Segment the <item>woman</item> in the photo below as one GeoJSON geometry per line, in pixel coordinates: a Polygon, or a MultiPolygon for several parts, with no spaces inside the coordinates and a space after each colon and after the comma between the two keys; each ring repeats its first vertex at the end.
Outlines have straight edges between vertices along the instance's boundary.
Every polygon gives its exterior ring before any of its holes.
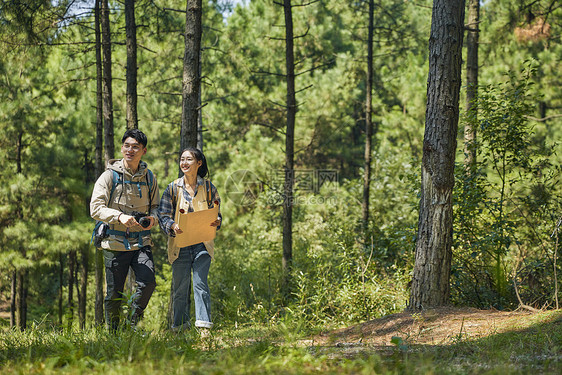
{"type": "MultiPolygon", "coordinates": [[[[207,278],[213,254],[214,244],[212,240],[180,248],[175,245],[175,236],[184,232],[175,221],[177,212],[191,212],[211,208],[221,203],[216,187],[204,178],[208,173],[207,163],[205,157],[201,151],[195,148],[187,148],[182,151],[179,166],[184,175],[170,183],[165,190],[162,196],[159,208],[159,222],[163,231],[168,234],[168,259],[172,266],[172,331],[177,332],[191,326],[190,319],[190,302],[189,293],[191,274],[193,272],[193,285],[195,308],[195,326],[201,330],[202,335],[206,335],[213,324],[211,318],[210,293],[207,278]]],[[[219,228],[222,219],[220,213],[217,219],[209,225],[219,228]]]]}

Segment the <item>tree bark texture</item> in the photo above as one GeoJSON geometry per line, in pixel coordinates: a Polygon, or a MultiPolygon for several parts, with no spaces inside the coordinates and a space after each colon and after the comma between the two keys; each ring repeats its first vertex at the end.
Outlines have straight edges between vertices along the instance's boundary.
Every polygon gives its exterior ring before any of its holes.
{"type": "Polygon", "coordinates": [[[75,269],[77,261],[76,250],[71,250],[68,255],[68,307],[69,311],[68,312],[68,328],[71,330],[74,316],[74,306],[75,308],[74,299],[75,273],[75,269]]]}
{"type": "MultiPolygon", "coordinates": [[[[86,294],[88,281],[89,261],[89,254],[90,248],[89,243],[80,245],[80,260],[77,266],[80,272],[79,282],[76,283],[78,302],[78,307],[79,327],[83,330],[86,326],[86,319],[87,301],[86,303],[87,296],[86,294]]],[[[84,150],[84,165],[87,172],[84,181],[85,185],[87,185],[89,181],[88,175],[90,175],[88,159],[88,151],[84,150]]],[[[89,208],[89,200],[86,196],[84,203],[87,211],[89,208]]],[[[78,279],[78,274],[76,278],[78,279]]]]}
{"type": "Polygon", "coordinates": [[[64,257],[63,253],[60,253],[59,258],[58,281],[59,281],[58,294],[57,296],[58,300],[58,322],[61,327],[63,323],[63,294],[64,272],[64,257]]]}
{"type": "MultiPolygon", "coordinates": [[[[95,0],[95,27],[96,61],[96,81],[97,85],[96,92],[97,105],[96,110],[96,153],[95,158],[96,177],[99,177],[103,172],[105,167],[102,161],[103,157],[103,76],[101,48],[100,13],[100,0],[95,0]]],[[[104,322],[103,299],[104,271],[103,252],[95,250],[95,303],[94,307],[95,313],[94,319],[96,324],[101,326],[104,322]]]]}
{"type": "Polygon", "coordinates": [[[27,278],[27,270],[23,269],[17,270],[16,302],[16,324],[18,328],[22,331],[26,329],[27,323],[27,297],[28,293],[27,278]]]}
{"type": "Polygon", "coordinates": [[[112,99],[112,68],[111,45],[110,26],[108,0],[102,0],[101,7],[101,32],[102,36],[103,70],[103,112],[105,136],[105,159],[106,165],[109,160],[114,158],[115,151],[114,140],[113,106],[112,99]]]}
{"type": "Polygon", "coordinates": [[[422,163],[422,181],[418,231],[412,285],[409,308],[414,310],[444,305],[448,302],[450,288],[449,283],[451,260],[452,232],[452,191],[454,183],[454,166],[459,113],[459,96],[461,80],[462,47],[464,26],[464,1],[444,0],[434,0],[431,31],[429,43],[429,66],[426,113],[422,163]]]}
{"type": "Polygon", "coordinates": [[[374,0],[369,0],[369,13],[368,36],[367,76],[366,89],[365,118],[365,139],[364,162],[363,210],[362,218],[363,224],[363,230],[365,237],[365,243],[367,243],[367,233],[369,222],[369,210],[370,188],[371,173],[372,153],[372,134],[373,130],[372,119],[372,101],[373,79],[373,45],[374,23],[374,0]]]}
{"type": "MultiPolygon", "coordinates": [[[[15,295],[16,327],[23,331],[27,325],[27,296],[28,292],[27,279],[27,269],[16,270],[15,295]]],[[[22,163],[23,146],[23,130],[19,130],[16,146],[16,171],[18,175],[23,173],[22,163]]],[[[23,220],[22,205],[21,198],[17,198],[17,210],[15,214],[19,221],[23,220]]],[[[20,244],[20,251],[23,259],[25,259],[27,255],[26,249],[20,244]]]]}
{"type": "Polygon", "coordinates": [[[95,41],[96,63],[96,133],[95,156],[95,170],[96,178],[100,176],[104,171],[103,158],[103,81],[102,83],[103,75],[101,47],[100,15],[100,0],[96,0],[94,9],[95,19],[95,41]]]}
{"type": "Polygon", "coordinates": [[[137,97],[137,44],[136,33],[135,10],[135,0],[125,0],[125,12],[126,34],[127,59],[126,72],[126,119],[127,129],[138,128],[137,97]]]}
{"type": "Polygon", "coordinates": [[[16,293],[17,281],[17,272],[13,270],[12,274],[11,287],[10,309],[10,328],[14,328],[16,325],[16,297],[17,291],[16,293]]]}
{"type": "Polygon", "coordinates": [[[199,106],[200,78],[200,69],[199,69],[201,49],[202,27],[202,0],[188,0],[186,10],[185,41],[185,46],[183,62],[182,103],[182,114],[180,142],[180,151],[187,147],[197,147],[197,134],[199,106]]]}
{"type": "Polygon", "coordinates": [[[80,282],[81,283],[77,284],[78,289],[77,293],[78,297],[78,309],[79,325],[81,329],[85,329],[86,325],[87,298],[88,273],[89,253],[89,247],[90,246],[86,245],[81,248],[80,252],[81,256],[80,261],[80,282]]]}
{"type": "MultiPolygon", "coordinates": [[[[202,109],[201,111],[202,105],[202,91],[200,88],[199,92],[198,101],[198,106],[199,110],[198,113],[197,136],[197,148],[202,151],[203,151],[203,122],[202,109]]],[[[201,78],[202,76],[201,65],[202,67],[201,60],[202,57],[200,53],[199,70],[199,77],[201,78]]]]}
{"type": "Polygon", "coordinates": [[[103,288],[104,284],[104,270],[103,251],[95,249],[95,278],[96,282],[95,287],[96,287],[95,300],[95,314],[94,318],[96,325],[100,325],[104,324],[103,288]]]}
{"type": "Polygon", "coordinates": [[[284,274],[284,293],[287,297],[290,292],[290,275],[292,267],[292,221],[293,199],[294,175],[294,137],[295,121],[297,109],[295,85],[294,52],[294,45],[292,7],[290,0],[284,0],[285,31],[286,35],[285,39],[286,43],[286,83],[287,87],[286,100],[287,112],[286,121],[285,176],[283,194],[283,253],[282,266],[284,274]]]}
{"type": "MultiPolygon", "coordinates": [[[[466,77],[466,85],[467,89],[466,102],[466,110],[468,114],[471,111],[476,110],[475,105],[475,101],[478,91],[478,54],[479,32],[479,15],[480,5],[479,0],[468,0],[468,13],[467,48],[466,77]]],[[[476,121],[466,123],[464,131],[464,141],[465,167],[467,170],[473,168],[476,162],[476,150],[475,146],[476,136],[476,128],[472,125],[476,125],[476,121]]],[[[476,113],[473,113],[474,119],[477,118],[476,113]]]]}

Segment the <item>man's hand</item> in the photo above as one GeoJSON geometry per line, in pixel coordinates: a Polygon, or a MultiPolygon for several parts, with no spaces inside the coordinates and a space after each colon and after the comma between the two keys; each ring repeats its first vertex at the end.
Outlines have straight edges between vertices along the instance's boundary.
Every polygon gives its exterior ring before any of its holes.
{"type": "Polygon", "coordinates": [[[152,216],[148,216],[148,217],[150,220],[150,225],[146,228],[144,229],[149,230],[156,224],[156,221],[154,217],[152,216]]]}
{"type": "Polygon", "coordinates": [[[149,230],[155,225],[156,221],[154,217],[152,216],[148,216],[146,217],[150,219],[150,224],[149,226],[145,228],[140,225],[133,216],[125,214],[123,214],[123,213],[119,215],[119,221],[128,228],[129,228],[137,226],[142,228],[145,230],[149,230]]]}
{"type": "Polygon", "coordinates": [[[128,228],[130,228],[136,226],[140,226],[140,225],[133,216],[122,213],[121,213],[118,218],[119,222],[120,222],[125,226],[128,228]]]}

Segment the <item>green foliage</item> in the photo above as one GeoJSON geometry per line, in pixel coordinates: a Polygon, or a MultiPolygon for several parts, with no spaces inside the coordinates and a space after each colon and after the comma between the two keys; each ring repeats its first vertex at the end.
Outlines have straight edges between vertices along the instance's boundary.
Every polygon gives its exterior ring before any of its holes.
{"type": "MultiPolygon", "coordinates": [[[[367,2],[315,2],[294,8],[298,111],[296,122],[295,159],[297,172],[336,171],[338,178],[331,187],[304,188],[305,182],[298,182],[294,210],[293,299],[283,303],[280,299],[282,222],[278,176],[284,164],[285,95],[283,9],[272,1],[252,0],[233,6],[227,1],[203,1],[202,112],[204,147],[213,180],[223,199],[224,222],[216,240],[217,250],[210,276],[215,323],[223,327],[298,322],[307,330],[318,324],[341,324],[366,320],[404,308],[416,237],[420,163],[422,155],[431,1],[378,1],[375,11],[373,118],[377,132],[374,139],[368,244],[358,240],[361,213],[367,14],[367,2]],[[239,171],[252,173],[253,182],[247,189],[256,200],[250,204],[238,203],[232,181],[239,171]]],[[[452,300],[477,306],[515,307],[514,279],[524,302],[538,306],[553,302],[556,252],[551,234],[560,215],[559,160],[553,140],[560,138],[560,76],[559,71],[561,7],[550,7],[551,1],[541,0],[527,4],[495,0],[482,3],[480,62],[481,101],[479,117],[466,118],[480,126],[478,168],[468,176],[457,167],[452,300]],[[548,20],[551,36],[525,41],[517,38],[516,31],[534,26],[539,18],[548,20]],[[520,72],[531,57],[535,74],[498,84],[505,71],[520,72]]],[[[94,177],[95,80],[93,16],[86,2],[80,2],[79,17],[58,22],[70,1],[4,2],[0,12],[0,160],[3,167],[0,174],[0,295],[6,301],[14,269],[30,270],[29,310],[32,319],[56,320],[60,294],[63,310],[68,311],[68,253],[86,247],[93,224],[88,215],[87,204],[94,177]]],[[[161,191],[176,175],[181,102],[184,13],[185,1],[136,1],[138,53],[138,109],[141,129],[149,135],[147,161],[158,179],[161,191]]],[[[123,2],[111,2],[115,135],[117,142],[125,128],[125,62],[123,2]]],[[[144,327],[150,330],[166,329],[171,271],[165,255],[166,235],[154,229],[154,252],[158,286],[148,306],[144,327]]],[[[87,321],[93,321],[93,274],[88,275],[87,321]]],[[[259,343],[250,353],[272,350],[259,343]]],[[[267,368],[279,369],[278,362],[267,368]]]]}
{"type": "Polygon", "coordinates": [[[47,71],[45,67],[34,69],[27,65],[47,57],[43,55],[7,55],[7,61],[24,63],[24,68],[19,69],[19,80],[8,76],[16,72],[5,71],[3,84],[5,88],[2,103],[2,121],[4,125],[0,130],[3,148],[12,152],[3,155],[4,167],[0,173],[2,192],[0,200],[2,228],[0,232],[0,241],[6,251],[0,265],[2,269],[27,268],[53,261],[52,255],[67,250],[58,246],[63,245],[76,249],[88,237],[82,231],[84,212],[76,207],[82,206],[85,190],[84,177],[79,168],[73,168],[71,161],[80,160],[78,143],[66,137],[75,131],[72,117],[64,122],[59,112],[63,107],[72,108],[73,100],[61,98],[63,89],[49,97],[45,96],[49,82],[37,83],[36,79],[47,71]]]}
{"type": "Polygon", "coordinates": [[[400,58],[399,48],[421,48],[408,22],[395,23],[401,14],[414,12],[410,5],[389,1],[378,8],[377,53],[388,58],[376,59],[377,66],[388,72],[395,68],[397,74],[377,80],[376,100],[381,123],[380,154],[376,155],[376,171],[371,205],[374,213],[373,246],[365,250],[356,244],[361,193],[359,160],[363,153],[361,113],[364,99],[364,58],[356,55],[365,49],[363,23],[348,22],[359,18],[367,22],[364,9],[347,7],[342,4],[317,2],[311,6],[294,8],[296,33],[305,33],[304,24],[309,34],[296,42],[297,55],[303,57],[298,66],[297,88],[308,88],[298,94],[299,106],[296,129],[296,173],[329,169],[338,171],[337,190],[304,191],[297,189],[294,217],[294,302],[282,307],[279,292],[281,276],[281,208],[279,198],[280,186],[274,178],[283,168],[283,136],[284,112],[279,105],[284,99],[284,80],[279,75],[283,60],[280,24],[281,8],[268,2],[252,1],[246,7],[237,8],[227,23],[224,36],[219,41],[223,54],[213,54],[221,63],[221,69],[211,77],[215,85],[206,89],[212,99],[204,111],[210,131],[205,147],[215,169],[213,178],[222,191],[225,222],[217,240],[217,259],[210,278],[212,284],[219,287],[216,298],[221,321],[232,323],[279,320],[285,313],[302,320],[306,316],[315,321],[358,321],[404,307],[407,266],[411,266],[417,199],[409,177],[413,175],[412,154],[396,150],[421,151],[415,136],[420,130],[410,116],[405,116],[404,106],[423,119],[424,103],[403,87],[412,83],[397,73],[401,68],[421,78],[425,69],[411,70],[411,63],[400,58]],[[259,197],[255,205],[240,206],[230,199],[228,180],[242,169],[257,177],[259,197]],[[405,121],[412,125],[403,131],[399,125],[405,121]],[[213,131],[215,124],[221,124],[220,131],[213,131]]]}
{"type": "Polygon", "coordinates": [[[279,283],[281,279],[280,244],[280,203],[271,192],[265,191],[260,194],[254,207],[244,207],[245,211],[254,208],[250,213],[239,212],[238,223],[243,226],[231,228],[226,221],[218,236],[216,264],[212,269],[210,279],[215,308],[218,312],[220,321],[227,325],[266,322],[272,323],[287,319],[307,322],[308,326],[320,323],[328,324],[359,321],[387,314],[405,307],[407,278],[404,267],[411,265],[411,252],[401,251],[408,237],[412,242],[412,236],[392,232],[400,230],[407,231],[406,227],[387,228],[377,234],[377,242],[367,249],[357,244],[359,223],[348,219],[355,216],[360,207],[350,186],[340,185],[326,186],[316,193],[297,190],[295,210],[293,260],[294,279],[293,292],[293,302],[281,305],[279,283]],[[223,237],[229,239],[228,245],[222,241],[223,237]],[[397,238],[387,238],[393,235],[397,238]]]}
{"type": "MultiPolygon", "coordinates": [[[[473,126],[478,125],[479,142],[471,146],[477,149],[477,162],[468,169],[457,168],[457,185],[455,189],[455,263],[453,267],[455,301],[475,304],[482,307],[492,305],[502,308],[516,303],[513,289],[507,291],[507,286],[510,282],[505,269],[516,275],[520,261],[535,262],[531,258],[540,258],[544,249],[530,236],[522,236],[523,231],[531,231],[544,224],[545,212],[555,212],[558,208],[558,190],[555,183],[559,177],[558,168],[552,168],[554,154],[546,148],[532,142],[533,133],[528,118],[532,110],[531,81],[533,70],[529,68],[519,76],[511,74],[506,82],[493,86],[481,87],[477,103],[478,117],[472,112],[466,118],[473,126]]],[[[542,242],[546,236],[542,235],[538,240],[542,242]]],[[[539,298],[532,301],[539,304],[539,298]]]]}
{"type": "MultiPolygon", "coordinates": [[[[295,294],[297,298],[294,314],[301,319],[306,319],[311,322],[357,322],[384,315],[404,308],[407,297],[407,278],[404,270],[407,254],[402,254],[388,242],[389,233],[377,233],[377,241],[366,247],[359,245],[359,222],[347,219],[358,216],[356,211],[361,207],[355,203],[353,196],[347,196],[344,192],[331,205],[327,199],[322,209],[332,213],[332,217],[323,216],[321,212],[315,212],[315,207],[297,225],[300,240],[296,247],[297,254],[295,258],[296,289],[295,294]]],[[[402,238],[399,242],[404,247],[404,242],[402,238]]]]}

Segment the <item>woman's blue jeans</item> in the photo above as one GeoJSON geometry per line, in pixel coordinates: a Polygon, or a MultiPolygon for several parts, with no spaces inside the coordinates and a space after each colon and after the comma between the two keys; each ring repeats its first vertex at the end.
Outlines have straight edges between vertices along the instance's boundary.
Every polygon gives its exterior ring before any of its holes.
{"type": "Polygon", "coordinates": [[[208,285],[208,274],[211,262],[211,258],[203,243],[189,246],[180,249],[179,257],[172,263],[172,307],[173,313],[172,329],[190,328],[190,289],[191,273],[193,273],[193,286],[195,310],[195,326],[200,327],[211,328],[213,324],[211,321],[211,308],[210,293],[208,285]]]}

